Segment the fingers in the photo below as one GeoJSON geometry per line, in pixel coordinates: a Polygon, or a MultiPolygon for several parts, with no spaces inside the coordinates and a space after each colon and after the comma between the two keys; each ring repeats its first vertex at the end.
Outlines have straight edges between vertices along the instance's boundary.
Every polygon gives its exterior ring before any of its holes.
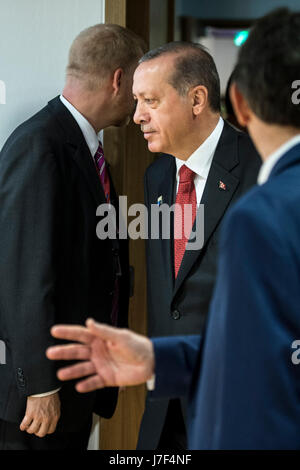
{"type": "Polygon", "coordinates": [[[23,420],[20,426],[20,431],[25,431],[29,434],[34,434],[38,436],[39,437],[43,437],[47,434],[49,426],[48,423],[43,423],[37,419],[35,419],[26,415],[23,420]]]}
{"type": "Polygon", "coordinates": [[[110,386],[110,384],[106,384],[102,378],[98,375],[94,375],[94,376],[88,378],[88,379],[78,382],[75,387],[77,391],[81,393],[85,393],[109,386],[110,386]]]}
{"type": "Polygon", "coordinates": [[[113,341],[118,339],[122,335],[124,334],[124,330],[95,322],[93,319],[87,319],[86,324],[87,328],[77,325],[73,326],[69,325],[56,325],[51,328],[51,333],[53,337],[61,339],[76,341],[86,344],[89,344],[93,338],[93,334],[97,336],[104,340],[109,340],[113,341]]]}
{"type": "Polygon", "coordinates": [[[106,341],[112,341],[112,342],[120,340],[120,339],[124,334],[125,329],[122,329],[106,325],[107,324],[99,323],[95,322],[93,319],[89,319],[85,322],[89,332],[94,333],[92,334],[106,341]]]}
{"type": "Polygon", "coordinates": [[[88,361],[80,363],[67,367],[59,369],[57,373],[58,378],[63,381],[73,379],[84,377],[88,375],[95,373],[96,369],[92,362],[88,361]]]}
{"type": "Polygon", "coordinates": [[[54,417],[53,417],[49,419],[45,419],[41,422],[37,421],[39,420],[34,420],[31,425],[26,431],[30,434],[35,434],[37,437],[42,438],[46,436],[48,434],[52,434],[55,432],[57,425],[58,421],[59,420],[54,417]]]}
{"type": "Polygon", "coordinates": [[[68,340],[76,341],[87,344],[91,341],[92,337],[92,336],[85,327],[81,326],[60,325],[56,325],[51,328],[51,334],[56,338],[68,340]]]}
{"type": "Polygon", "coordinates": [[[28,418],[29,425],[26,425],[27,419],[24,424],[24,419],[22,422],[20,426],[21,431],[25,431],[29,434],[34,434],[38,437],[42,438],[46,436],[47,434],[51,434],[54,433],[57,425],[57,420],[53,420],[50,424],[47,419],[46,421],[42,422],[36,419],[31,420],[33,419],[28,418]]]}
{"type": "MultiPolygon", "coordinates": [[[[29,427],[27,427],[26,432],[29,434],[38,434],[39,431],[41,427],[42,423],[39,421],[34,419],[29,427]]],[[[48,426],[47,427],[48,429],[48,426]]]]}
{"type": "Polygon", "coordinates": [[[87,360],[90,356],[90,347],[78,344],[69,344],[67,345],[59,346],[55,346],[51,347],[46,350],[46,355],[49,359],[56,360],[87,360]]]}
{"type": "Polygon", "coordinates": [[[20,430],[23,431],[27,430],[27,429],[31,424],[33,420],[33,418],[28,416],[29,415],[25,415],[20,425],[20,430]]]}
{"type": "MultiPolygon", "coordinates": [[[[38,437],[42,438],[44,437],[51,432],[49,432],[50,425],[49,427],[49,423],[42,423],[40,427],[37,432],[33,433],[38,437]]],[[[56,428],[56,423],[55,426],[56,428]]],[[[55,431],[55,428],[54,429],[55,431]]]]}

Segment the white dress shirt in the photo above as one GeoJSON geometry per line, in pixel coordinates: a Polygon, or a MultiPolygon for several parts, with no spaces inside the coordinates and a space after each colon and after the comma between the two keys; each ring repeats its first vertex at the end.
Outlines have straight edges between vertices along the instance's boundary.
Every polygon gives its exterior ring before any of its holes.
{"type": "Polygon", "coordinates": [[[194,183],[196,192],[197,206],[199,206],[205,186],[215,151],[224,127],[224,120],[220,117],[217,125],[213,131],[209,136],[193,153],[186,161],[176,158],[176,165],[177,169],[176,174],[176,195],[178,191],[179,181],[179,171],[182,165],[184,164],[195,173],[194,183]]]}
{"type": "Polygon", "coordinates": [[[280,158],[291,149],[291,148],[300,143],[300,134],[297,135],[290,139],[282,145],[274,152],[269,156],[260,169],[258,177],[258,184],[260,185],[265,183],[268,179],[272,170],[280,158]]]}
{"type": "Polygon", "coordinates": [[[60,95],[60,100],[66,107],[70,112],[76,121],[80,128],[82,132],[88,147],[93,158],[94,158],[96,152],[99,144],[99,140],[97,135],[93,127],[81,113],[62,95],[60,95]]]}
{"type": "MultiPolygon", "coordinates": [[[[62,95],[60,95],[60,100],[66,107],[70,112],[76,121],[80,128],[83,134],[85,140],[90,151],[91,155],[93,158],[98,148],[99,142],[98,137],[94,129],[84,116],[62,95]]],[[[44,397],[58,392],[60,389],[59,387],[58,389],[40,394],[31,395],[31,397],[44,397]]]]}

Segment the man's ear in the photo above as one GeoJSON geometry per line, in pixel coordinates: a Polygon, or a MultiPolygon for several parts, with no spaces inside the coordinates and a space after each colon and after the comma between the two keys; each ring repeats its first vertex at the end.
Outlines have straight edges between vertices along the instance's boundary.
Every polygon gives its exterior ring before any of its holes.
{"type": "Polygon", "coordinates": [[[201,85],[195,87],[191,90],[191,94],[193,102],[193,112],[195,116],[199,115],[203,110],[207,104],[208,98],[208,91],[206,87],[201,85]]]}
{"type": "Polygon", "coordinates": [[[114,94],[117,94],[119,91],[121,86],[121,82],[123,78],[124,72],[122,68],[117,68],[119,69],[116,69],[113,75],[113,81],[112,83],[114,94]]]}
{"type": "Polygon", "coordinates": [[[236,115],[236,117],[239,123],[242,127],[247,127],[251,118],[251,111],[249,107],[248,103],[242,94],[239,90],[236,84],[237,83],[232,83],[231,87],[230,88],[230,97],[234,111],[236,115]]]}

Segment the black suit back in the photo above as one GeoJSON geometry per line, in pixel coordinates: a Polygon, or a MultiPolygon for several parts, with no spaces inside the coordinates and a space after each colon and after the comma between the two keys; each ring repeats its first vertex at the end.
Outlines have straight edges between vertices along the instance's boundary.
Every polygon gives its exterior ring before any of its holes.
{"type": "MultiPolygon", "coordinates": [[[[27,395],[47,392],[61,386],[62,413],[58,429],[74,430],[82,424],[92,410],[110,418],[116,405],[117,388],[83,395],[75,392],[74,383],[62,384],[56,378],[57,365],[45,357],[45,349],[55,342],[48,331],[54,323],[84,324],[87,317],[111,324],[111,310],[118,255],[122,266],[120,309],[118,320],[120,326],[127,326],[128,290],[128,259],[127,240],[99,240],[96,234],[96,226],[100,219],[96,215],[96,208],[106,201],[94,163],[79,126],[57,97],[37,114],[17,128],[5,144],[0,155],[0,223],[2,235],[0,241],[0,336],[7,344],[7,365],[0,365],[0,419],[17,422],[23,417],[27,395]]],[[[111,181],[111,202],[117,205],[116,196],[111,181]]]]}

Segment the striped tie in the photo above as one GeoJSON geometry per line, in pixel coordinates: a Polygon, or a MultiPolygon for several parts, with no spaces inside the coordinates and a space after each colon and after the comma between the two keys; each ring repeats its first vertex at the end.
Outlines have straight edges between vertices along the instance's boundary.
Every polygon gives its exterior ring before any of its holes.
{"type": "Polygon", "coordinates": [[[108,174],[105,161],[103,148],[101,142],[99,142],[99,144],[98,148],[94,157],[97,170],[105,195],[106,201],[110,203],[110,183],[108,174]]]}
{"type": "MultiPolygon", "coordinates": [[[[101,143],[99,140],[99,145],[94,157],[97,170],[105,195],[107,203],[111,202],[110,201],[110,183],[105,161],[103,148],[101,143]]],[[[111,320],[113,325],[116,326],[118,321],[119,303],[119,280],[118,275],[121,274],[119,267],[118,268],[118,273],[115,280],[113,297],[112,302],[111,320]]],[[[119,266],[119,259],[117,255],[117,262],[119,266]]]]}

